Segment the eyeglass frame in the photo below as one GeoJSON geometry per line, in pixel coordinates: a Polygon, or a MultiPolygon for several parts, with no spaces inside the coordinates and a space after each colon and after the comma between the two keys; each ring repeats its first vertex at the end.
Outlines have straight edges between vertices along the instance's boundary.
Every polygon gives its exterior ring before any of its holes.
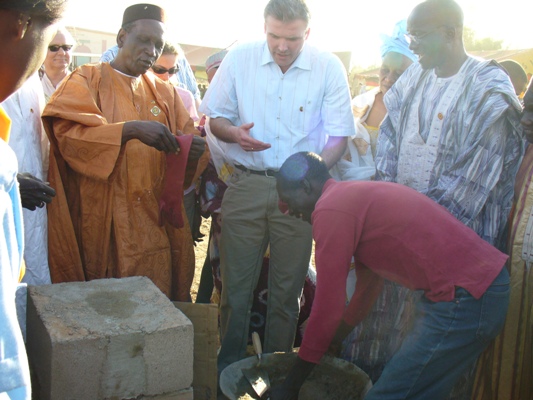
{"type": "Polygon", "coordinates": [[[408,33],[404,34],[404,36],[408,44],[410,44],[413,42],[420,43],[420,41],[430,34],[435,32],[439,30],[439,29],[443,27],[447,27],[447,25],[440,25],[433,29],[420,35],[415,35],[408,33]]]}
{"type": "Polygon", "coordinates": [[[151,67],[153,72],[160,75],[167,73],[170,75],[174,75],[178,73],[180,70],[180,69],[179,65],[174,65],[176,66],[169,68],[171,69],[167,69],[163,67],[155,65],[154,65],[151,67]],[[158,71],[157,72],[154,68],[154,67],[158,69],[160,70],[158,71]]]}
{"type": "Polygon", "coordinates": [[[73,48],[73,45],[70,45],[64,44],[62,45],[50,45],[48,46],[48,50],[55,53],[59,51],[59,49],[63,49],[63,51],[68,52],[73,48]]]}

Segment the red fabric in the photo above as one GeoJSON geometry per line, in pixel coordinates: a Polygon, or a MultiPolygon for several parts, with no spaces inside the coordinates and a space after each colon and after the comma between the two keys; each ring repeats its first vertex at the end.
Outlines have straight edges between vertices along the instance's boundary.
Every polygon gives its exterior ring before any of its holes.
{"type": "Polygon", "coordinates": [[[278,200],[278,207],[281,213],[287,215],[289,214],[289,207],[287,203],[281,200],[278,200]]]}
{"type": "Polygon", "coordinates": [[[434,302],[452,301],[456,286],[462,287],[478,300],[502,269],[508,257],[480,238],[477,234],[454,217],[449,211],[424,195],[408,187],[394,183],[358,181],[335,182],[332,178],[325,184],[312,216],[317,276],[317,285],[313,306],[299,354],[304,361],[317,363],[326,351],[342,319],[349,325],[357,325],[366,315],[383,287],[383,278],[396,282],[413,290],[424,290],[426,298],[434,302]],[[346,308],[346,278],[353,255],[356,265],[356,290],[349,304],[346,308]]]}
{"type": "Polygon", "coordinates": [[[162,195],[159,202],[160,214],[160,225],[163,225],[164,218],[173,226],[177,228],[182,228],[184,224],[183,216],[181,212],[183,197],[185,174],[188,156],[194,135],[183,135],[181,136],[175,136],[180,146],[180,152],[177,154],[170,153],[166,155],[166,161],[167,165],[166,170],[164,187],[162,195]]]}

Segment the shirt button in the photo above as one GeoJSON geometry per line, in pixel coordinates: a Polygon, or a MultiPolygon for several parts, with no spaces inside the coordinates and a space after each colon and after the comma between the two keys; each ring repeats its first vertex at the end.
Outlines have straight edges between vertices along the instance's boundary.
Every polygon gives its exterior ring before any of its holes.
{"type": "Polygon", "coordinates": [[[438,119],[441,120],[445,117],[444,116],[442,113],[438,113],[438,119]]]}

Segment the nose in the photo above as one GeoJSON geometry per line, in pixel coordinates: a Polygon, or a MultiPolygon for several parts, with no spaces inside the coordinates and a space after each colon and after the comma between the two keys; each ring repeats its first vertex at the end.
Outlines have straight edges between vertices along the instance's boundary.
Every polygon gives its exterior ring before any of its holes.
{"type": "Polygon", "coordinates": [[[280,39],[280,40],[278,44],[278,49],[280,52],[284,52],[288,49],[287,42],[285,39],[280,39]]]}
{"type": "Polygon", "coordinates": [[[391,83],[392,81],[392,73],[390,72],[388,73],[384,76],[384,81],[386,81],[391,83]]]}
{"type": "Polygon", "coordinates": [[[145,48],[145,52],[146,54],[152,56],[150,57],[157,58],[158,56],[158,52],[156,47],[154,44],[150,43],[145,48]]]}

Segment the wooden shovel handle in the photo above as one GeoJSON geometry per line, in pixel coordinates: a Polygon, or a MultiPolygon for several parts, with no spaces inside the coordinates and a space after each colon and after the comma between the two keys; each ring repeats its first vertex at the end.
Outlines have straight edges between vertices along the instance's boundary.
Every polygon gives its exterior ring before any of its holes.
{"type": "Polygon", "coordinates": [[[259,335],[257,332],[252,332],[252,339],[254,350],[256,353],[259,359],[260,360],[261,360],[262,352],[262,347],[259,335]]]}

